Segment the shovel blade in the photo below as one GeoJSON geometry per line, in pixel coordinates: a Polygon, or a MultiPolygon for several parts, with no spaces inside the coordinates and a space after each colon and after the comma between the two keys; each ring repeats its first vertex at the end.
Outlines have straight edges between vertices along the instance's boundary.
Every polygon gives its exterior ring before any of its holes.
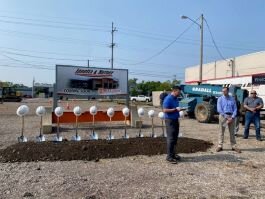
{"type": "Polygon", "coordinates": [[[62,136],[57,137],[59,136],[55,136],[54,139],[55,142],[62,142],[63,139],[62,136]]]}
{"type": "Polygon", "coordinates": [[[25,136],[21,136],[19,137],[18,138],[18,142],[27,142],[28,141],[26,137],[25,136]]]}
{"type": "Polygon", "coordinates": [[[94,140],[98,140],[99,138],[98,139],[98,135],[99,134],[95,133],[91,135],[90,134],[90,139],[94,140]]]}
{"type": "Polygon", "coordinates": [[[125,139],[129,139],[129,134],[128,136],[127,134],[122,137],[125,139]]]}
{"type": "Polygon", "coordinates": [[[75,135],[72,137],[72,141],[81,141],[81,136],[77,135],[78,136],[75,135]]]}
{"type": "Polygon", "coordinates": [[[107,138],[107,140],[113,140],[114,138],[114,136],[113,135],[109,135],[107,138]]]}
{"type": "Polygon", "coordinates": [[[143,138],[144,136],[141,132],[139,135],[140,138],[143,138]]]}
{"type": "Polygon", "coordinates": [[[44,135],[40,135],[42,136],[37,136],[36,139],[37,142],[42,142],[46,141],[46,140],[44,135]]]}

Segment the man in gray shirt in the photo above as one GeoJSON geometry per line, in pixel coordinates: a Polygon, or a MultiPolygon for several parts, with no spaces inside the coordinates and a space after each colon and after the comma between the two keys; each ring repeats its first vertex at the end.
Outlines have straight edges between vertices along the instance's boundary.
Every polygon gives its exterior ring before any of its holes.
{"type": "Polygon", "coordinates": [[[257,94],[255,90],[253,90],[250,92],[250,96],[245,99],[244,102],[244,108],[246,108],[245,121],[244,139],[248,139],[249,133],[249,128],[251,123],[253,122],[255,126],[256,132],[256,139],[259,141],[263,141],[261,140],[260,129],[260,109],[262,109],[264,105],[263,102],[263,100],[261,98],[257,97],[257,94]]]}

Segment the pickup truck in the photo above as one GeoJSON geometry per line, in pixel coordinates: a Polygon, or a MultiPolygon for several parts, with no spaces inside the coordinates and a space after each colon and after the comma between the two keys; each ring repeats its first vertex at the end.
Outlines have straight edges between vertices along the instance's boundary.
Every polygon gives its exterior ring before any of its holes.
{"type": "Polygon", "coordinates": [[[142,95],[137,95],[139,96],[134,96],[130,97],[130,100],[136,102],[136,101],[143,102],[151,102],[151,97],[149,97],[142,95]]]}

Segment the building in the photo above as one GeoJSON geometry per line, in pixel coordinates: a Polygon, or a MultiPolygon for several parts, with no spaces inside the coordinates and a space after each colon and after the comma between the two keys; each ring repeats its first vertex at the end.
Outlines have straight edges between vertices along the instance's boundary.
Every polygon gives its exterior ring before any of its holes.
{"type": "MultiPolygon", "coordinates": [[[[236,85],[241,86],[242,89],[246,89],[250,92],[252,90],[256,90],[259,97],[261,97],[265,103],[265,51],[258,52],[229,59],[227,61],[223,60],[205,64],[203,66],[202,79],[202,83],[213,84],[220,84],[228,87],[232,85],[236,85]]],[[[199,66],[195,66],[186,68],[185,75],[185,84],[196,84],[199,80],[199,66]]]]}
{"type": "Polygon", "coordinates": [[[34,85],[33,90],[34,92],[33,96],[34,95],[33,97],[38,97],[45,98],[52,97],[53,95],[53,84],[41,83],[35,83],[34,81],[34,85]]]}
{"type": "MultiPolygon", "coordinates": [[[[243,77],[255,75],[265,73],[265,51],[262,51],[254,53],[240,56],[232,58],[225,60],[221,60],[205,64],[203,64],[202,73],[202,83],[206,83],[212,80],[219,80],[223,79],[223,80],[232,78],[237,77],[243,77]]],[[[199,65],[195,66],[187,67],[185,71],[185,84],[196,84],[199,80],[199,65]]]]}

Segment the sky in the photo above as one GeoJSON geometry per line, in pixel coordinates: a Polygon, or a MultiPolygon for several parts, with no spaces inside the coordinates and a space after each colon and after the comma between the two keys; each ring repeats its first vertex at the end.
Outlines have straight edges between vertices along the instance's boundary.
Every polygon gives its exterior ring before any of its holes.
{"type": "Polygon", "coordinates": [[[0,80],[24,84],[31,87],[34,78],[36,82],[45,83],[55,83],[55,64],[82,66],[87,66],[89,59],[90,67],[97,67],[110,68],[111,50],[111,27],[112,21],[117,31],[114,32],[114,68],[129,69],[129,78],[136,78],[140,81],[163,81],[176,79],[184,80],[186,66],[198,65],[200,60],[200,29],[198,25],[187,19],[181,19],[182,14],[200,23],[199,19],[202,13],[204,17],[204,52],[203,61],[206,63],[264,50],[265,46],[265,28],[264,24],[265,14],[265,0],[240,0],[235,1],[227,0],[128,0],[43,0],[1,0],[0,9],[0,80]],[[213,43],[209,28],[218,49],[219,53],[213,43]]]}

